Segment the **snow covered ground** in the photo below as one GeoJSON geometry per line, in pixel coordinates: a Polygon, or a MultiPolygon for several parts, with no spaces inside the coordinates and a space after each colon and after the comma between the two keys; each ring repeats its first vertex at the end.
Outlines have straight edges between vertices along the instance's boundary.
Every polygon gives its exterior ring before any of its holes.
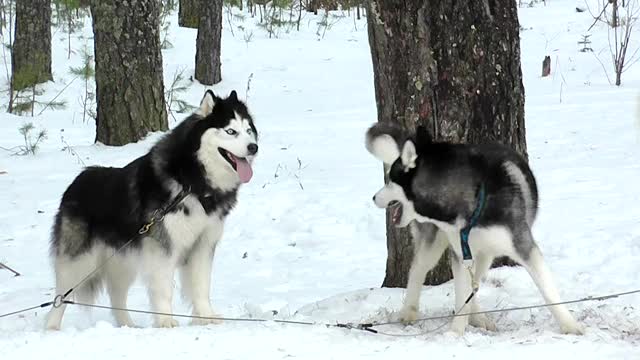
{"type": "MultiPolygon", "coordinates": [[[[277,318],[334,323],[389,320],[401,305],[403,289],[380,289],[386,257],[383,214],[369,199],[382,182],[381,166],[363,148],[363,133],[376,119],[372,69],[365,20],[331,18],[333,26],[318,37],[318,18],[305,13],[300,33],[293,31],[272,39],[250,19],[234,21],[234,37],[225,20],[223,40],[223,82],[213,89],[223,94],[236,88],[243,99],[252,73],[248,102],[262,136],[253,180],[242,188],[238,207],[232,213],[215,261],[212,296],[218,312],[226,316],[268,318],[277,310],[277,318]],[[251,42],[244,41],[245,33],[254,32],[251,42]]],[[[540,185],[541,208],[534,232],[566,300],[640,288],[640,160],[636,111],[640,93],[640,64],[626,72],[621,88],[609,86],[603,68],[593,54],[578,52],[580,37],[593,22],[589,13],[576,13],[574,1],[557,1],[520,10],[523,73],[525,78],[527,138],[531,163],[540,185]],[[539,77],[543,55],[552,56],[552,77],[539,77]]],[[[185,319],[177,329],[153,329],[149,315],[132,315],[141,329],[116,329],[109,311],[68,308],[61,332],[42,332],[44,312],[39,310],[0,320],[0,352],[2,359],[158,358],[274,359],[291,357],[309,359],[385,359],[409,355],[434,358],[494,358],[502,354],[517,358],[640,359],[640,295],[569,306],[588,331],[584,337],[559,335],[557,325],[546,309],[506,313],[492,316],[498,327],[497,334],[472,328],[461,339],[449,334],[444,320],[416,326],[390,326],[379,328],[391,336],[317,326],[227,322],[221,325],[193,328],[185,319]]],[[[65,110],[47,111],[33,119],[0,113],[0,147],[9,148],[23,144],[17,128],[28,121],[49,133],[36,156],[14,156],[0,149],[0,260],[24,274],[18,278],[0,269],[0,314],[52,299],[53,276],[48,257],[49,232],[61,194],[85,164],[121,166],[145,152],[161,134],[154,134],[139,143],[116,148],[93,144],[95,125],[83,122],[78,98],[84,91],[78,80],[60,95],[70,104],[65,110]]],[[[479,302],[486,309],[542,303],[541,297],[523,268],[492,270],[480,289],[479,302]]],[[[192,73],[196,30],[178,28],[174,13],[169,37],[175,48],[163,51],[166,84],[180,67],[192,73]]],[[[71,80],[68,67],[81,63],[77,53],[68,61],[65,36],[61,30],[54,33],[54,83],[45,85],[44,101],[53,97],[71,80]]],[[[444,315],[453,310],[453,285],[424,288],[421,311],[425,315],[444,315]]],[[[611,73],[606,29],[601,23],[592,30],[592,45],[611,73]]],[[[130,294],[130,308],[149,309],[145,288],[137,282],[130,294]]],[[[195,105],[201,98],[204,87],[194,83],[182,98],[195,105]]],[[[91,49],[89,20],[81,38],[72,40],[77,51],[86,41],[91,49]]],[[[175,312],[189,313],[188,307],[178,298],[175,312]]],[[[640,31],[634,31],[636,44],[640,43],[640,31]]]]}

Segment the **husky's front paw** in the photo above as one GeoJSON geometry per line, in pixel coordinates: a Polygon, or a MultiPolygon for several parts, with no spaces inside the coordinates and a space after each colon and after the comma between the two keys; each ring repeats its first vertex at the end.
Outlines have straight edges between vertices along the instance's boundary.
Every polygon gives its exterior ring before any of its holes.
{"type": "Polygon", "coordinates": [[[193,312],[193,316],[197,316],[197,318],[193,318],[192,322],[192,325],[198,325],[196,326],[202,325],[217,324],[221,324],[223,321],[220,319],[218,319],[222,316],[212,311],[208,311],[210,312],[198,313],[193,312]]]}
{"type": "Polygon", "coordinates": [[[561,331],[563,334],[584,335],[585,330],[583,326],[578,323],[574,321],[571,322],[560,324],[561,331]]]}
{"type": "Polygon", "coordinates": [[[408,324],[413,322],[418,319],[419,314],[416,306],[404,306],[400,311],[398,315],[398,320],[404,323],[404,324],[408,324]]]}
{"type": "Polygon", "coordinates": [[[135,324],[128,313],[124,312],[115,312],[114,314],[118,327],[139,328],[139,327],[135,325],[135,324]]]}
{"type": "Polygon", "coordinates": [[[126,328],[137,329],[142,328],[142,327],[132,322],[128,322],[130,323],[117,323],[117,326],[122,328],[126,328]]]}
{"type": "Polygon", "coordinates": [[[465,332],[467,324],[467,320],[461,317],[457,317],[453,319],[450,329],[451,330],[449,331],[458,336],[463,336],[465,332]]]}
{"type": "Polygon", "coordinates": [[[45,326],[45,330],[48,331],[59,331],[61,328],[59,324],[51,324],[47,323],[45,326]]]}
{"type": "Polygon", "coordinates": [[[61,329],[62,315],[61,308],[54,308],[46,315],[46,319],[45,328],[48,331],[58,331],[61,329]]]}
{"type": "Polygon", "coordinates": [[[469,324],[475,327],[484,329],[489,331],[493,331],[493,332],[497,331],[497,328],[494,322],[485,314],[477,314],[475,315],[471,315],[469,320],[469,324]]]}
{"type": "Polygon", "coordinates": [[[178,321],[168,316],[157,317],[154,323],[154,327],[161,328],[173,328],[178,326],[179,325],[178,321]]]}

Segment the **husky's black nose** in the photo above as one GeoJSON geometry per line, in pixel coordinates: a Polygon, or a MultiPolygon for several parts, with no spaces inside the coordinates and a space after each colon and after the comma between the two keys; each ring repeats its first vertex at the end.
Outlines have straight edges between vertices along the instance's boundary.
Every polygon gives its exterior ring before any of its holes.
{"type": "Polygon", "coordinates": [[[257,153],[258,149],[258,145],[254,143],[250,143],[247,148],[250,155],[255,155],[257,153]]]}

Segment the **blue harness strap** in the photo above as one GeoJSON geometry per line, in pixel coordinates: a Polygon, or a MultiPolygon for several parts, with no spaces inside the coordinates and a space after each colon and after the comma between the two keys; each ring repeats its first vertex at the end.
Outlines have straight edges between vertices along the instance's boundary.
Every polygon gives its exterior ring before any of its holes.
{"type": "Polygon", "coordinates": [[[470,219],[465,227],[460,230],[461,249],[462,249],[463,260],[472,260],[472,256],[471,251],[469,244],[469,234],[472,228],[477,224],[481,214],[485,206],[486,202],[486,195],[485,188],[484,184],[481,184],[478,196],[478,202],[476,207],[470,219]]]}

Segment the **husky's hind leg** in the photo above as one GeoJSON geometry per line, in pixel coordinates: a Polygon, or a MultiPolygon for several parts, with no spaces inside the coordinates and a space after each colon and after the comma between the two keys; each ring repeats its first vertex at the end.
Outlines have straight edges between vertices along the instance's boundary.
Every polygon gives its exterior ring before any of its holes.
{"type": "MultiPolygon", "coordinates": [[[[77,285],[98,266],[98,258],[95,252],[89,252],[82,255],[71,257],[64,255],[56,256],[55,260],[56,292],[56,296],[61,296],[65,294],[73,287],[77,285]]],[[[74,298],[77,302],[92,304],[95,300],[96,295],[100,292],[102,285],[101,274],[95,274],[90,278],[86,279],[81,285],[77,286],[69,296],[74,298]]],[[[57,307],[52,307],[47,317],[46,324],[46,329],[51,330],[60,330],[62,319],[66,308],[66,304],[61,304],[57,307]]]]}
{"type": "MultiPolygon", "coordinates": [[[[525,242],[530,240],[533,245],[527,256],[520,255],[521,259],[516,259],[522,263],[529,273],[545,300],[547,304],[562,302],[553,278],[544,261],[542,254],[539,249],[535,244],[530,229],[521,234],[525,242]]],[[[559,324],[562,332],[566,334],[575,334],[580,335],[584,333],[584,329],[577,322],[568,310],[564,305],[556,305],[549,308],[559,324]]]]}
{"type": "MultiPolygon", "coordinates": [[[[56,217],[54,225],[51,249],[54,259],[54,267],[56,283],[56,296],[60,299],[74,286],[74,291],[68,295],[81,302],[92,303],[102,286],[101,281],[101,274],[97,273],[85,279],[98,265],[99,249],[92,246],[87,228],[86,222],[81,219],[73,218],[66,215],[61,210],[56,217]]],[[[65,310],[66,304],[56,304],[47,315],[46,328],[52,330],[59,330],[65,310]]]]}

